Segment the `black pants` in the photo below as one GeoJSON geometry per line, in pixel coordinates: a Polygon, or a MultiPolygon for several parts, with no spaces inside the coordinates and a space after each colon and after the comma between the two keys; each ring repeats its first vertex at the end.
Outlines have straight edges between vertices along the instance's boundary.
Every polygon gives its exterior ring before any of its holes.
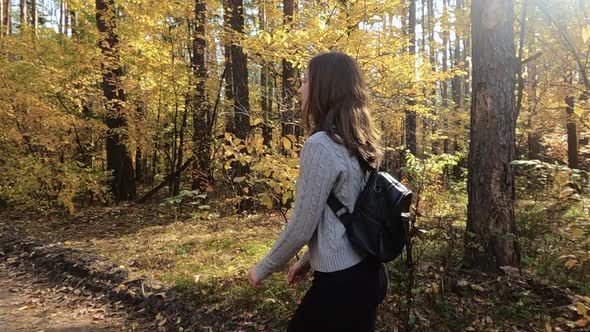
{"type": "Polygon", "coordinates": [[[377,306],[383,301],[387,290],[387,276],[382,264],[370,257],[369,257],[356,265],[344,270],[328,273],[315,271],[311,288],[306,293],[289,324],[287,332],[342,331],[359,332],[374,331],[375,327],[376,313],[377,306]]]}

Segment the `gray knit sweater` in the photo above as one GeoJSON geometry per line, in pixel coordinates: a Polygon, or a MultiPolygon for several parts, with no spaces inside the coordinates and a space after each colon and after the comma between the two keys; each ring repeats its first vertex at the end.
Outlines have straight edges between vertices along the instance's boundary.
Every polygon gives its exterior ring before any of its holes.
{"type": "Polygon", "coordinates": [[[322,272],[331,272],[341,270],[352,266],[363,260],[366,254],[354,248],[346,236],[344,227],[341,222],[328,206],[326,201],[332,189],[337,197],[349,210],[353,211],[355,201],[364,184],[365,175],[356,157],[350,154],[344,146],[336,143],[324,132],[318,132],[307,139],[301,152],[300,173],[296,183],[296,196],[295,205],[292,216],[285,229],[266,256],[255,267],[256,274],[262,280],[285,266],[289,261],[304,245],[308,244],[308,251],[299,259],[302,265],[311,264],[312,269],[322,272]]]}

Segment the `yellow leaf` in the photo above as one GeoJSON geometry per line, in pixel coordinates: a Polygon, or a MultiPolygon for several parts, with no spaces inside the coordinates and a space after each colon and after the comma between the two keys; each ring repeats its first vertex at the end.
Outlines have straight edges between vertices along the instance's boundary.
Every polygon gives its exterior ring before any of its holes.
{"type": "Polygon", "coordinates": [[[586,315],[587,311],[587,309],[586,307],[583,303],[579,302],[576,305],[576,310],[578,314],[583,316],[586,315]]]}
{"type": "Polygon", "coordinates": [[[282,137],[282,141],[283,147],[287,150],[291,150],[292,144],[291,140],[286,137],[282,137]]]}
{"type": "Polygon", "coordinates": [[[546,332],[552,332],[552,327],[549,321],[547,321],[545,325],[546,332]]]}
{"type": "Polygon", "coordinates": [[[273,205],[272,198],[271,199],[270,195],[265,195],[261,197],[261,202],[266,208],[271,209],[273,205]]]}
{"type": "Polygon", "coordinates": [[[573,229],[572,232],[572,239],[574,239],[575,240],[583,235],[583,230],[581,229],[573,229]]]}
{"type": "Polygon", "coordinates": [[[252,123],[252,126],[256,126],[261,123],[262,123],[263,120],[260,118],[255,118],[252,123]]]}
{"type": "Polygon", "coordinates": [[[566,266],[569,270],[570,269],[575,266],[578,262],[578,261],[574,259],[572,259],[568,260],[565,264],[565,268],[566,266]]]}

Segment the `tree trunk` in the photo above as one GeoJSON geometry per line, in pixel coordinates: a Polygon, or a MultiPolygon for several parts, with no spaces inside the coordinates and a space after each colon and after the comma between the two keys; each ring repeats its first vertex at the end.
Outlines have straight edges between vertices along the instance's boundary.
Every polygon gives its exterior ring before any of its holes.
{"type": "Polygon", "coordinates": [[[565,98],[566,108],[566,113],[567,119],[566,126],[567,132],[568,154],[568,167],[572,169],[579,169],[578,160],[578,144],[577,131],[574,110],[574,96],[568,96],[565,98]]]}
{"type": "Polygon", "coordinates": [[[213,120],[205,85],[208,75],[206,64],[207,56],[207,43],[205,38],[206,32],[206,4],[204,0],[195,0],[195,23],[193,41],[193,47],[192,68],[195,79],[195,90],[193,110],[193,137],[196,160],[192,167],[192,182],[191,189],[209,193],[212,180],[211,159],[211,140],[213,120]]]}
{"type": "Polygon", "coordinates": [[[103,81],[102,85],[104,95],[106,99],[106,122],[109,132],[106,140],[107,158],[107,169],[112,171],[111,189],[117,201],[134,199],[136,193],[135,178],[131,155],[125,143],[127,136],[123,131],[127,126],[127,121],[124,115],[125,92],[122,86],[121,79],[123,72],[120,62],[118,39],[116,31],[116,20],[114,0],[96,0],[96,17],[97,27],[102,36],[98,43],[104,59],[101,63],[103,81]]]}
{"type": "MultiPolygon", "coordinates": [[[[139,143],[136,148],[135,155],[135,172],[136,182],[142,183],[145,178],[145,169],[143,166],[143,162],[144,158],[141,147],[140,148],[139,143]]],[[[141,121],[144,121],[147,113],[145,108],[145,104],[140,102],[137,106],[138,119],[141,121]]]]}
{"type": "MultiPolygon", "coordinates": [[[[456,110],[462,107],[463,96],[462,95],[463,92],[462,85],[463,78],[457,75],[453,77],[451,82],[452,86],[453,101],[455,105],[456,110]]],[[[454,46],[453,63],[453,67],[459,66],[461,62],[461,39],[458,33],[457,23],[455,23],[455,35],[454,46]]],[[[455,11],[458,15],[461,11],[463,6],[463,0],[456,0],[456,7],[455,11]]]]}
{"type": "Polygon", "coordinates": [[[38,24],[38,7],[37,0],[31,0],[31,4],[32,22],[32,27],[34,30],[34,35],[37,36],[38,24]]]}
{"type": "Polygon", "coordinates": [[[520,23],[519,39],[518,60],[518,84],[516,104],[516,118],[518,119],[522,105],[522,101],[524,93],[524,84],[523,69],[522,65],[524,45],[526,33],[527,11],[528,0],[523,0],[520,23]]]}
{"type": "Polygon", "coordinates": [[[188,106],[188,99],[185,103],[185,108],[182,115],[181,126],[179,134],[179,141],[177,151],[178,151],[177,155],[176,164],[173,168],[176,175],[173,182],[172,189],[172,193],[174,196],[179,194],[180,190],[181,183],[181,179],[179,170],[180,170],[183,164],[184,152],[184,142],[185,144],[184,135],[187,126],[188,106]]]}
{"type": "MultiPolygon", "coordinates": [[[[280,113],[281,115],[281,136],[291,135],[300,136],[301,131],[296,128],[298,127],[295,123],[295,112],[294,97],[296,93],[295,82],[295,71],[291,63],[285,59],[282,59],[282,109],[280,113]]],[[[283,23],[287,31],[291,30],[293,26],[294,5],[293,0],[283,0],[283,23]]]]}
{"type": "Polygon", "coordinates": [[[69,22],[69,15],[68,4],[67,0],[64,0],[63,14],[64,20],[64,35],[68,36],[69,22]]]}
{"type": "MultiPolygon", "coordinates": [[[[416,115],[415,111],[411,110],[406,110],[406,148],[415,156],[417,152],[416,133],[417,124],[416,126],[416,115]]],[[[408,52],[413,55],[415,55],[415,48],[416,40],[415,36],[416,28],[416,5],[415,0],[410,0],[410,4],[408,14],[408,33],[410,37],[410,45],[408,48],[408,52]]],[[[408,102],[409,106],[415,105],[415,101],[411,98],[408,102]]],[[[414,59],[415,62],[415,56],[414,59]]]]}
{"type": "MultiPolygon", "coordinates": [[[[448,137],[448,119],[447,121],[448,113],[448,84],[447,80],[443,80],[441,84],[441,95],[443,110],[441,117],[443,121],[443,128],[445,136],[446,137],[443,141],[443,152],[448,153],[449,142],[448,137]]],[[[449,37],[449,33],[447,29],[443,28],[442,36],[443,40],[442,71],[446,73],[448,69],[448,54],[450,47],[449,37]]],[[[448,25],[447,12],[447,0],[443,0],[443,17],[446,19],[440,23],[448,25]]],[[[433,150],[434,148],[437,146],[433,146],[433,150]]]]}
{"type": "Polygon", "coordinates": [[[0,0],[0,38],[2,38],[5,34],[5,0],[0,0]]]}
{"type": "MultiPolygon", "coordinates": [[[[233,132],[236,137],[246,141],[250,131],[250,112],[248,82],[247,59],[241,46],[241,40],[244,35],[244,21],[243,0],[228,0],[231,11],[229,15],[230,26],[234,36],[230,47],[232,88],[234,104],[234,125],[233,132]]],[[[233,175],[236,177],[243,177],[249,172],[248,165],[242,166],[239,162],[235,162],[231,165],[235,171],[233,175]]],[[[238,208],[239,211],[245,211],[251,207],[251,201],[246,198],[240,201],[238,208]]],[[[236,194],[241,197],[247,196],[242,184],[238,183],[236,194]]]]}
{"type": "MultiPolygon", "coordinates": [[[[535,61],[530,61],[527,67],[528,79],[528,107],[529,119],[527,129],[529,131],[527,140],[528,148],[528,159],[533,160],[541,160],[541,154],[542,146],[540,140],[540,133],[535,129],[531,128],[532,119],[535,115],[536,111],[537,98],[536,94],[537,82],[537,69],[535,61]]],[[[529,43],[534,45],[534,40],[529,43]]]]}
{"type": "Polygon", "coordinates": [[[11,20],[12,14],[12,9],[11,0],[5,0],[5,19],[6,35],[12,35],[12,18],[11,20]]]}
{"type": "Polygon", "coordinates": [[[250,131],[250,112],[249,97],[248,82],[247,59],[244,53],[240,42],[244,35],[244,9],[242,0],[229,0],[231,8],[230,23],[231,28],[238,39],[233,41],[230,47],[232,71],[232,84],[233,88],[235,124],[234,133],[240,139],[246,139],[250,131]]]}
{"type": "Polygon", "coordinates": [[[472,66],[473,68],[472,59],[472,54],[471,37],[470,33],[466,33],[463,39],[463,46],[462,61],[464,65],[464,70],[467,74],[463,76],[463,86],[464,90],[463,95],[465,98],[470,95],[471,91],[471,84],[470,79],[471,81],[470,73],[472,73],[472,66]],[[471,63],[468,59],[471,55],[471,63]]]}
{"type": "Polygon", "coordinates": [[[79,37],[78,18],[78,13],[74,11],[70,11],[70,24],[72,37],[79,37]]]}
{"type": "MultiPolygon", "coordinates": [[[[272,104],[273,92],[272,81],[269,79],[270,77],[267,63],[263,61],[261,64],[261,88],[262,92],[261,105],[264,120],[262,130],[264,145],[268,147],[272,140],[272,127],[270,121],[270,117],[272,113],[272,104]]],[[[259,11],[260,31],[266,32],[266,0],[263,0],[259,11]]]]}
{"type": "MultiPolygon", "coordinates": [[[[434,11],[434,4],[433,0],[427,0],[428,35],[429,63],[433,72],[437,72],[437,66],[435,54],[436,54],[435,46],[434,31],[435,16],[434,11]]],[[[429,103],[432,107],[431,112],[432,115],[430,121],[426,118],[422,119],[423,130],[422,141],[426,142],[428,137],[427,133],[431,133],[432,138],[436,132],[437,97],[436,82],[433,87],[429,92],[430,98],[429,103]]],[[[436,155],[438,148],[438,142],[432,139],[431,144],[432,153],[436,155]]],[[[425,143],[421,146],[426,147],[425,143]]]]}
{"type": "Polygon", "coordinates": [[[27,0],[20,0],[20,16],[21,32],[28,24],[28,17],[27,0]]]}
{"type": "Polygon", "coordinates": [[[64,2],[67,0],[61,0],[59,1],[60,7],[59,12],[59,16],[58,33],[60,34],[64,34],[64,2]]]}
{"type": "Polygon", "coordinates": [[[473,0],[471,10],[473,51],[473,90],[471,110],[471,124],[468,175],[468,209],[465,258],[467,264],[485,271],[495,271],[504,266],[516,266],[519,262],[518,247],[516,239],[516,226],[514,218],[514,176],[510,164],[515,155],[515,125],[516,121],[514,104],[515,78],[517,67],[515,55],[513,27],[514,23],[514,9],[512,0],[473,0]]]}
{"type": "MultiPolygon", "coordinates": [[[[233,109],[235,104],[233,88],[234,88],[233,81],[233,74],[231,54],[230,42],[229,40],[224,48],[225,53],[225,68],[226,66],[225,75],[225,96],[231,107],[233,109]]],[[[232,113],[232,116],[226,116],[225,131],[231,133],[235,133],[235,117],[232,113]]]]}

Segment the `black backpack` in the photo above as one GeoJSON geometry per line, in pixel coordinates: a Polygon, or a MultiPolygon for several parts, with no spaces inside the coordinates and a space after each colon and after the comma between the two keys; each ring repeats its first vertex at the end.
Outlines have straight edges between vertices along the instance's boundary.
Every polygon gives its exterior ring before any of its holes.
{"type": "Polygon", "coordinates": [[[337,199],[332,191],[327,202],[331,209],[339,218],[346,229],[348,238],[353,244],[367,252],[382,262],[389,262],[398,257],[407,243],[409,228],[409,211],[413,193],[389,174],[385,172],[372,172],[356,201],[353,213],[349,213],[348,209],[337,199]]]}

